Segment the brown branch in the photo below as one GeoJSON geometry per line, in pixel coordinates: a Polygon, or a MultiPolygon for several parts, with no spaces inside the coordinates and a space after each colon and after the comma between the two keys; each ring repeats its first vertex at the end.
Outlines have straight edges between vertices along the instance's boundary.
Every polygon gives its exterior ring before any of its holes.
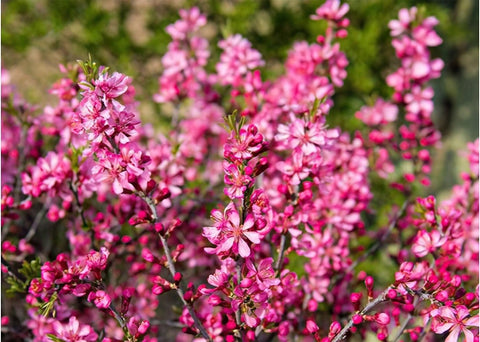
{"type": "MultiPolygon", "coordinates": [[[[378,305],[388,300],[386,298],[388,292],[391,288],[390,286],[385,290],[376,298],[368,303],[365,307],[359,314],[362,316],[366,314],[373,309],[378,305]]],[[[335,337],[332,341],[333,342],[337,342],[341,341],[345,339],[347,334],[350,329],[354,324],[353,321],[353,316],[347,323],[344,327],[335,337]]]]}
{"type": "MultiPolygon", "coordinates": [[[[187,303],[184,297],[184,293],[179,284],[175,289],[177,294],[180,299],[182,303],[187,309],[195,324],[198,329],[203,337],[209,342],[213,342],[212,338],[208,334],[208,333],[196,314],[191,304],[187,303]]],[[[165,237],[158,233],[167,261],[167,266],[172,277],[174,277],[176,273],[176,269],[173,260],[171,256],[170,249],[166,240],[165,237]]],[[[157,210],[155,204],[151,198],[141,193],[137,193],[144,201],[147,205],[152,213],[154,222],[157,223],[159,220],[157,210]]]]}

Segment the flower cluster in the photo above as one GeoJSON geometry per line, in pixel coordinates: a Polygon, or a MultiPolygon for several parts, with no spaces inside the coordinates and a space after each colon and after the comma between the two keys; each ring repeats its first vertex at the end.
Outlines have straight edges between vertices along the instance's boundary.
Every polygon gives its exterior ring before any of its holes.
{"type": "Polygon", "coordinates": [[[432,123],[433,91],[427,82],[439,76],[444,62],[431,57],[429,49],[442,43],[434,29],[437,19],[420,17],[416,8],[402,9],[389,25],[400,67],[386,79],[395,92],[390,100],[378,99],[354,113],[367,127],[361,132],[348,132],[328,124],[334,93],[346,82],[348,61],[339,42],[348,37],[348,5],[336,0],[327,0],[310,18],[326,23],[315,43],[298,42],[289,50],[284,74],[264,82],[262,72],[269,64],[244,36],[231,35],[218,42],[221,52],[215,60],[200,29],[206,25],[206,17],[197,7],[180,11],[180,19],[165,29],[172,39],[162,60],[163,69],[155,98],[164,114],[170,110],[172,131],[165,136],[146,124],[141,125],[131,78],[90,61],[60,67],[64,77],[49,90],[58,102],[39,111],[16,94],[6,70],[2,70],[2,271],[12,293],[18,293],[26,309],[5,307],[1,330],[16,340],[53,341],[199,341],[308,341],[339,342],[352,335],[365,340],[373,334],[381,341],[408,338],[413,341],[440,338],[472,342],[478,340],[478,213],[479,139],[467,145],[470,172],[461,174],[461,182],[444,201],[418,191],[415,180],[428,187],[431,161],[429,147],[438,145],[440,137],[432,123]]]}

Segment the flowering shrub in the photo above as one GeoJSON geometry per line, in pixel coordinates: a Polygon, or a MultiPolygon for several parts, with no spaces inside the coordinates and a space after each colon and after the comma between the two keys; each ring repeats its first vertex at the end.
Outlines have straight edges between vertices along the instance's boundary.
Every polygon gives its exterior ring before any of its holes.
{"type": "Polygon", "coordinates": [[[316,43],[296,42],[285,63],[285,74],[274,80],[263,80],[259,68],[265,65],[260,53],[243,37],[235,34],[217,43],[222,52],[213,72],[206,70],[210,55],[208,41],[198,33],[207,18],[196,8],[180,11],[180,19],[166,29],[172,40],[162,61],[164,69],[154,101],[172,106],[172,130],[167,136],[140,122],[130,77],[88,61],[60,68],[64,75],[49,91],[59,99],[56,104],[38,111],[13,91],[7,70],[2,70],[2,271],[12,294],[25,306],[2,317],[2,323],[11,338],[45,341],[159,341],[171,327],[177,328],[176,341],[339,341],[349,338],[364,339],[373,332],[379,340],[433,340],[437,335],[449,341],[478,341],[478,140],[468,145],[469,172],[462,175],[463,183],[453,188],[450,198],[440,202],[434,196],[418,197],[430,183],[431,148],[439,146],[441,136],[432,123],[433,91],[428,81],[440,77],[443,61],[431,57],[429,48],[441,44],[434,17],[422,18],[415,8],[401,10],[398,19],[389,24],[400,67],[385,80],[394,91],[392,96],[359,109],[355,116],[366,124],[364,131],[351,133],[327,126],[326,118],[333,104],[334,92],[344,84],[348,62],[339,42],[348,36],[348,5],[335,0],[327,0],[310,19],[327,22],[316,43]],[[389,215],[375,212],[374,200],[379,194],[372,181],[395,188],[389,215]],[[58,242],[64,234],[68,243],[53,247],[51,239],[38,238],[43,216],[51,223],[42,229],[58,242]],[[386,274],[376,280],[377,272],[363,268],[368,260],[381,264],[386,274]]]}

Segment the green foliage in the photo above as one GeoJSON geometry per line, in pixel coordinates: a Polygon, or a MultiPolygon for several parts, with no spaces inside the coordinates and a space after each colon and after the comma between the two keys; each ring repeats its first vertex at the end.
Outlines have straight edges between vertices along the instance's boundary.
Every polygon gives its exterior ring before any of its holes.
{"type": "Polygon", "coordinates": [[[19,293],[26,293],[29,285],[32,280],[40,277],[41,273],[41,265],[40,260],[41,259],[37,258],[29,262],[25,260],[22,265],[22,266],[18,271],[19,274],[23,275],[23,279],[13,274],[8,276],[6,280],[10,287],[6,291],[7,294],[12,295],[19,293]]]}
{"type": "Polygon", "coordinates": [[[59,338],[52,334],[47,334],[47,336],[51,341],[56,342],[65,342],[65,340],[59,338]]]}
{"type": "Polygon", "coordinates": [[[41,304],[39,309],[39,313],[44,316],[46,317],[49,316],[49,315],[51,312],[54,318],[56,314],[55,308],[55,304],[58,298],[58,295],[55,291],[48,301],[41,304]]]}

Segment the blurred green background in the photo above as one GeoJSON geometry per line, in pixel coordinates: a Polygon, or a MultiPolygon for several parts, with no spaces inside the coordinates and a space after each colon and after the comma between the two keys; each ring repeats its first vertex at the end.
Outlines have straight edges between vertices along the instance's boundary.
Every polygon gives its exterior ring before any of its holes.
{"type": "MultiPolygon", "coordinates": [[[[259,50],[267,61],[263,76],[270,79],[283,72],[282,64],[292,43],[297,40],[315,41],[316,36],[322,32],[322,23],[308,19],[324,1],[300,0],[232,0],[228,1],[132,0],[3,0],[2,5],[2,65],[11,72],[12,81],[27,100],[41,106],[53,101],[46,91],[60,75],[57,65],[87,58],[90,52],[94,60],[133,77],[143,118],[154,122],[162,117],[162,107],[152,102],[152,96],[158,89],[157,79],[161,72],[161,58],[170,40],[165,31],[166,26],[178,19],[178,9],[197,6],[208,16],[208,24],[201,33],[209,39],[213,55],[211,69],[218,58],[217,41],[222,38],[222,32],[240,33],[251,41],[254,47],[259,50]]],[[[432,192],[440,192],[458,181],[458,173],[468,165],[456,153],[464,149],[466,142],[478,138],[478,2],[474,0],[440,0],[424,1],[402,0],[350,0],[350,20],[349,37],[342,42],[342,47],[350,61],[345,86],[338,91],[334,99],[336,104],[328,119],[330,125],[349,130],[362,128],[362,124],[352,116],[360,107],[376,96],[389,96],[392,92],[385,84],[384,77],[398,67],[387,26],[389,20],[398,17],[398,9],[415,5],[440,20],[438,31],[444,41],[443,45],[433,50],[433,56],[442,58],[446,65],[441,79],[432,82],[436,92],[435,120],[444,137],[444,147],[435,154],[432,192]]]]}

